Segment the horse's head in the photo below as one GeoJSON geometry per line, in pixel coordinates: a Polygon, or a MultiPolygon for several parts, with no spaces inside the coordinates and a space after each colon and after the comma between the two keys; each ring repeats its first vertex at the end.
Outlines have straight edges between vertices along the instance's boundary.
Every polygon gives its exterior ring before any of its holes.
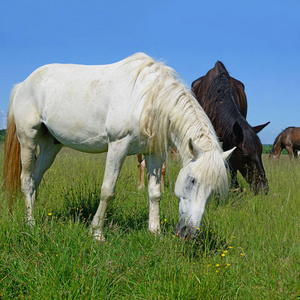
{"type": "Polygon", "coordinates": [[[237,138],[237,150],[233,154],[230,160],[230,164],[231,164],[233,168],[238,169],[249,184],[253,189],[255,193],[262,191],[266,193],[268,192],[268,183],[262,161],[262,145],[257,133],[270,123],[269,122],[263,125],[252,127],[252,130],[243,130],[237,121],[234,125],[234,132],[237,138]]]}
{"type": "Polygon", "coordinates": [[[197,232],[200,229],[201,221],[205,208],[205,206],[213,191],[217,186],[223,184],[223,188],[227,190],[228,186],[227,173],[224,160],[228,158],[235,148],[226,152],[215,153],[214,161],[214,165],[207,161],[210,154],[208,153],[203,154],[196,144],[194,144],[190,139],[189,147],[192,154],[192,159],[180,170],[175,186],[175,193],[179,200],[179,223],[177,227],[177,234],[181,237],[193,237],[197,232]],[[210,168],[215,170],[213,172],[210,168]]]}
{"type": "Polygon", "coordinates": [[[275,146],[273,146],[269,153],[269,158],[276,159],[278,158],[280,154],[282,149],[280,147],[280,151],[276,151],[274,147],[275,146]]]}

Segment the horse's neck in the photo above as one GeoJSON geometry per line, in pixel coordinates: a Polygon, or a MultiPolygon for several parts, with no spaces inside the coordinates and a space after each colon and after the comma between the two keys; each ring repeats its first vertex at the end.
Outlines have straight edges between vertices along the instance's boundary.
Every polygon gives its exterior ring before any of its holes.
{"type": "Polygon", "coordinates": [[[243,116],[240,113],[235,116],[228,118],[224,123],[226,122],[226,126],[225,126],[221,124],[217,124],[215,127],[219,130],[216,130],[221,142],[223,142],[223,148],[224,150],[228,150],[234,147],[235,146],[237,146],[236,142],[238,138],[236,135],[237,134],[234,130],[234,126],[236,122],[239,124],[241,132],[244,138],[247,132],[247,130],[251,130],[251,127],[243,116]]]}
{"type": "Polygon", "coordinates": [[[276,142],[273,147],[274,148],[274,152],[273,150],[275,156],[279,156],[282,150],[281,142],[281,138],[279,138],[276,142]]]}

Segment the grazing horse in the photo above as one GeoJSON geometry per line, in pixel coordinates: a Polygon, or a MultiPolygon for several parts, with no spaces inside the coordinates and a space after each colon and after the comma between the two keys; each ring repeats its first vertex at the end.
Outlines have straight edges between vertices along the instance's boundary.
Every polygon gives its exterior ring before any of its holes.
{"type": "Polygon", "coordinates": [[[206,75],[196,80],[192,83],[192,90],[200,104],[210,119],[221,142],[223,142],[223,150],[229,149],[235,146],[238,148],[232,155],[229,161],[231,177],[233,187],[238,188],[237,175],[237,169],[242,175],[254,190],[256,194],[260,190],[268,191],[268,183],[262,163],[262,145],[257,133],[263,129],[269,122],[263,125],[253,127],[246,121],[247,109],[247,100],[243,83],[229,76],[229,75],[224,65],[218,61],[215,65],[213,69],[209,70],[206,75]]]}
{"type": "Polygon", "coordinates": [[[278,158],[280,156],[282,149],[286,149],[289,155],[290,159],[299,157],[297,151],[300,150],[300,127],[289,127],[284,130],[277,136],[275,140],[271,151],[270,152],[270,156],[274,158],[278,158]]]}
{"type": "Polygon", "coordinates": [[[20,186],[25,198],[28,224],[34,225],[34,204],[38,188],[44,174],[52,164],[56,156],[64,146],[83,152],[96,153],[107,152],[105,172],[101,190],[100,203],[92,222],[90,231],[96,240],[104,240],[103,230],[106,210],[110,200],[114,197],[116,183],[123,163],[127,155],[144,154],[147,166],[149,206],[149,220],[148,229],[154,233],[160,232],[160,205],[161,193],[160,186],[162,166],[167,157],[169,145],[176,144],[182,159],[182,166],[175,185],[175,193],[179,200],[179,223],[177,232],[181,237],[193,235],[200,225],[205,206],[213,190],[218,190],[222,195],[228,191],[228,182],[225,160],[234,149],[227,152],[223,152],[211,122],[194,97],[178,78],[174,70],[142,53],[138,53],[116,63],[107,65],[92,66],[65,64],[54,64],[42,66],[35,71],[24,81],[16,86],[12,92],[8,114],[7,136],[5,148],[4,185],[12,193],[20,186]],[[36,158],[37,146],[39,146],[39,152],[36,158]]]}

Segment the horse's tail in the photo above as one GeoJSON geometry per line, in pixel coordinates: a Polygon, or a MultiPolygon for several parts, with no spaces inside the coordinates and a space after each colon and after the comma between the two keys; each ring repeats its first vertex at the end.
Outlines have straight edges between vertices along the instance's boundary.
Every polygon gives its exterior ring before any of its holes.
{"type": "Polygon", "coordinates": [[[20,189],[21,162],[21,149],[17,134],[15,120],[13,111],[12,106],[14,99],[16,93],[18,89],[20,84],[14,87],[11,94],[8,112],[7,117],[7,126],[5,144],[4,167],[4,171],[3,175],[4,181],[4,188],[9,192],[11,196],[17,194],[20,189]]]}

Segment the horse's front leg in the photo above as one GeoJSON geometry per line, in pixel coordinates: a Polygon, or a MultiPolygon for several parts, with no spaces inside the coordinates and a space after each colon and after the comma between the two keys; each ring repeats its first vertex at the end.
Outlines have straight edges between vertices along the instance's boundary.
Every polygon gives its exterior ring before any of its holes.
{"type": "Polygon", "coordinates": [[[233,168],[230,165],[229,169],[231,180],[231,188],[235,189],[233,190],[235,191],[239,189],[240,188],[237,180],[237,170],[233,168]]]}
{"type": "Polygon", "coordinates": [[[290,146],[286,146],[286,149],[289,155],[290,160],[294,159],[293,158],[293,148],[290,146]]]}
{"type": "Polygon", "coordinates": [[[148,230],[153,233],[160,233],[160,210],[161,188],[161,177],[163,161],[162,159],[158,159],[155,155],[147,155],[145,156],[147,168],[148,184],[149,206],[149,219],[148,230]]]}
{"type": "Polygon", "coordinates": [[[106,211],[110,200],[114,197],[116,184],[120,171],[128,152],[129,140],[128,136],[124,138],[124,139],[109,143],[108,148],[106,164],[105,172],[102,186],[101,190],[101,194],[100,201],[97,211],[92,221],[91,225],[90,232],[96,240],[100,241],[104,241],[105,239],[103,234],[103,230],[106,211]]]}
{"type": "Polygon", "coordinates": [[[298,157],[298,150],[294,150],[293,155],[294,153],[294,158],[297,159],[298,157]]]}

